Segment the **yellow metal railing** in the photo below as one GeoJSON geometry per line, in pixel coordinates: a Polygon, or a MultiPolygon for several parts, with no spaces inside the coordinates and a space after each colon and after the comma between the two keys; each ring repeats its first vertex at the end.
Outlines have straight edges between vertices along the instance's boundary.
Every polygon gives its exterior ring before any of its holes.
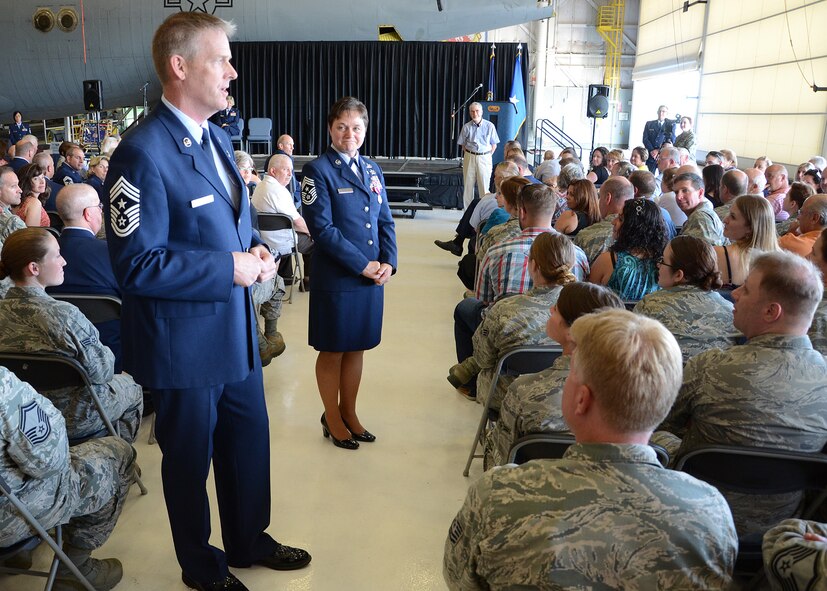
{"type": "Polygon", "coordinates": [[[597,30],[606,42],[606,49],[604,79],[604,84],[610,87],[609,99],[617,102],[620,86],[620,64],[622,52],[622,45],[623,25],[625,10],[625,0],[610,0],[607,5],[599,7],[597,18],[597,30]]]}

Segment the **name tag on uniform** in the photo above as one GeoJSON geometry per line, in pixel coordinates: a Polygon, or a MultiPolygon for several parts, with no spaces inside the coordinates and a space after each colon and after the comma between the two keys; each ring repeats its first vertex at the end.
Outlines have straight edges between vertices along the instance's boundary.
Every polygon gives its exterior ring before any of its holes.
{"type": "Polygon", "coordinates": [[[191,208],[195,208],[214,202],[214,195],[208,195],[206,196],[195,199],[190,202],[191,208]]]}
{"type": "Polygon", "coordinates": [[[337,188],[338,194],[351,194],[354,192],[353,188],[337,188]]]}

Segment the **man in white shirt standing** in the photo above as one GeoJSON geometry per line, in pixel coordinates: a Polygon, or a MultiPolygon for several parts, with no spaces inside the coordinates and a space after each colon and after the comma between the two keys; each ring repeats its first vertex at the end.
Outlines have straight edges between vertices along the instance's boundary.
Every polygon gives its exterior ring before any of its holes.
{"type": "Polygon", "coordinates": [[[477,102],[473,102],[468,109],[471,120],[464,125],[456,143],[462,147],[464,152],[463,167],[463,178],[464,188],[463,197],[464,207],[467,208],[474,198],[474,186],[477,186],[479,198],[483,198],[487,194],[492,172],[492,155],[500,141],[495,126],[489,121],[482,119],[482,105],[477,102]]]}
{"type": "Polygon", "coordinates": [[[292,232],[288,229],[282,230],[261,232],[262,239],[282,256],[282,264],[289,264],[289,254],[295,245],[302,255],[303,261],[303,284],[305,289],[309,289],[309,280],[313,242],[304,219],[300,215],[287,188],[292,178],[293,172],[292,160],[285,154],[276,154],[269,159],[267,171],[262,181],[256,188],[252,197],[252,204],[259,213],[280,213],[288,215],[293,221],[298,244],[294,244],[292,232]]]}

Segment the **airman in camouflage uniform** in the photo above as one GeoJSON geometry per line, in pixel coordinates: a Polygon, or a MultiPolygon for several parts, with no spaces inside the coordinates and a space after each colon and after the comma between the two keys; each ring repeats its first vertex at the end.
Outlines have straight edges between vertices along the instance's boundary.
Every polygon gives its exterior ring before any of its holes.
{"type": "MultiPolygon", "coordinates": [[[[41,287],[11,287],[4,300],[0,300],[0,351],[21,353],[44,352],[62,354],[74,359],[84,367],[107,415],[120,435],[129,442],[133,442],[139,428],[143,406],[142,388],[127,374],[114,375],[114,356],[111,350],[100,342],[98,330],[74,305],[51,298],[41,287]]],[[[62,388],[44,393],[66,418],[69,439],[78,439],[105,434],[105,426],[91,398],[83,388],[62,388]]]]}
{"type": "Polygon", "coordinates": [[[505,223],[492,228],[484,235],[479,238],[476,248],[476,257],[480,265],[484,260],[489,249],[494,245],[517,236],[521,234],[522,230],[520,226],[519,221],[516,217],[513,217],[505,223]]]}
{"type": "Polygon", "coordinates": [[[591,225],[581,230],[574,238],[574,243],[583,250],[588,258],[590,265],[592,265],[599,255],[608,250],[614,241],[612,221],[617,217],[617,214],[609,214],[601,221],[591,225]]]}
{"type": "Polygon", "coordinates": [[[570,356],[562,355],[554,361],[551,367],[537,373],[517,377],[508,388],[501,405],[499,417],[493,428],[486,436],[485,443],[484,469],[507,463],[510,450],[518,439],[526,435],[536,433],[568,433],[569,429],[562,415],[562,390],[570,368],[570,356]]]}
{"type": "Polygon", "coordinates": [[[470,489],[466,501],[450,528],[444,551],[444,576],[451,590],[561,589],[674,590],[729,588],[738,543],[727,504],[714,488],[683,473],[661,468],[654,451],[646,445],[574,444],[560,460],[535,460],[520,466],[502,466],[485,473],[470,489]]]}
{"type": "MultiPolygon", "coordinates": [[[[64,549],[85,575],[94,561],[87,557],[91,551],[101,546],[109,537],[121,512],[130,485],[134,479],[134,451],[128,443],[119,438],[107,437],[91,440],[69,448],[64,418],[54,406],[4,367],[0,367],[0,440],[4,441],[0,454],[0,474],[35,517],[47,529],[63,523],[64,549]]],[[[35,534],[7,499],[0,497],[0,546],[7,546],[35,534]]],[[[59,584],[54,588],[66,588],[59,584]]]]}
{"type": "Polygon", "coordinates": [[[487,472],[470,488],[464,504],[452,523],[444,549],[443,575],[451,590],[580,589],[650,590],[729,589],[738,544],[730,512],[720,492],[684,473],[667,470],[658,463],[654,450],[642,441],[665,415],[681,384],[680,351],[673,337],[656,321],[617,309],[582,315],[571,324],[571,341],[576,344],[562,398],[563,414],[578,443],[570,446],[561,459],[533,460],[519,466],[499,466],[487,472]]]}
{"type": "Polygon", "coordinates": [[[812,323],[810,328],[808,334],[814,349],[827,357],[827,299],[823,298],[816,309],[812,323]]]}
{"type": "Polygon", "coordinates": [[[792,224],[798,221],[798,212],[796,212],[786,220],[776,223],[775,225],[777,236],[780,237],[788,233],[792,224]]]}
{"type": "Polygon", "coordinates": [[[634,312],[644,315],[659,321],[674,335],[681,349],[684,364],[692,357],[700,353],[713,348],[725,349],[733,345],[738,334],[732,323],[732,304],[715,291],[705,291],[693,285],[676,285],[650,294],[635,305],[634,312]]]}
{"type": "MultiPolygon", "coordinates": [[[[545,331],[551,308],[558,299],[562,286],[535,286],[525,293],[508,297],[495,303],[484,316],[482,322],[473,335],[474,358],[481,369],[477,377],[477,399],[486,404],[498,359],[509,350],[520,346],[553,344],[545,331]]],[[[513,380],[514,376],[502,375],[498,381],[496,391],[490,405],[491,409],[498,409],[508,387],[513,380]]]]}
{"type": "Polygon", "coordinates": [[[286,293],[284,281],[281,276],[277,275],[266,282],[255,282],[251,287],[251,294],[254,305],[259,306],[260,313],[265,322],[265,327],[263,332],[258,324],[258,317],[256,317],[259,349],[263,367],[268,365],[273,358],[281,354],[286,349],[282,335],[277,332],[277,322],[281,315],[282,309],[282,299],[286,293]]]}
{"type": "Polygon", "coordinates": [[[713,210],[711,202],[704,198],[696,208],[688,216],[686,221],[682,227],[681,236],[692,236],[701,239],[714,246],[721,246],[727,243],[723,233],[723,226],[722,222],[713,210]]]}
{"type": "Polygon", "coordinates": [[[729,212],[734,202],[734,199],[730,202],[715,208],[714,207],[714,212],[722,222],[729,214],[729,212]]]}
{"type": "Polygon", "coordinates": [[[827,537],[827,525],[822,523],[793,519],[788,519],[769,530],[764,536],[762,548],[765,570],[773,591],[798,591],[827,589],[827,543],[823,538],[827,537]]]}
{"type": "MultiPolygon", "coordinates": [[[[746,344],[724,350],[711,350],[690,359],[684,370],[684,381],[677,399],[669,415],[659,428],[680,438],[670,442],[664,434],[656,433],[652,441],[665,446],[674,459],[704,444],[741,445],[809,452],[821,451],[827,441],[827,363],[822,355],[813,349],[808,337],[777,334],[765,334],[751,338],[746,344]]],[[[800,493],[759,497],[726,492],[740,536],[764,530],[793,514],[800,499],[800,493]]]]}

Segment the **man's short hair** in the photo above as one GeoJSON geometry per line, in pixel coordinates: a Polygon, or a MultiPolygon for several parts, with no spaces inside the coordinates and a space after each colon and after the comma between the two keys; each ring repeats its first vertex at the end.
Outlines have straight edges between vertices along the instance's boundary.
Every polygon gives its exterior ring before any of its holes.
{"type": "Polygon", "coordinates": [[[248,168],[254,169],[254,162],[250,154],[245,151],[239,150],[234,150],[234,159],[236,164],[239,169],[248,168]]]}
{"type": "Polygon", "coordinates": [[[821,194],[816,194],[807,198],[802,207],[805,215],[810,214],[814,214],[818,216],[818,223],[822,228],[827,227],[827,195],[821,194]]]}
{"type": "Polygon", "coordinates": [[[760,272],[762,276],[759,288],[763,298],[779,303],[786,315],[805,321],[809,327],[816,308],[823,296],[823,285],[820,271],[811,262],[796,254],[786,251],[777,251],[757,255],[751,262],[750,272],[760,272]]]}
{"type": "Polygon", "coordinates": [[[556,198],[552,189],[544,184],[533,183],[523,188],[518,197],[518,206],[525,210],[529,216],[551,215],[554,213],[556,205],[556,198]]]}
{"type": "Polygon", "coordinates": [[[659,153],[660,157],[668,158],[679,164],[680,159],[680,155],[678,149],[671,147],[666,147],[661,149],[659,153]]]}
{"type": "Polygon", "coordinates": [[[544,161],[554,159],[555,156],[553,151],[549,150],[545,150],[543,155],[544,161]]]}
{"type": "Polygon", "coordinates": [[[574,369],[580,381],[591,389],[602,417],[614,430],[627,433],[650,431],[663,421],[674,403],[682,382],[682,356],[675,337],[658,321],[624,310],[613,309],[585,315],[576,320],[571,327],[571,336],[576,344],[574,369]]]}
{"type": "Polygon", "coordinates": [[[34,143],[26,139],[20,139],[15,145],[15,153],[17,157],[22,157],[26,154],[31,152],[35,152],[37,147],[36,142],[34,143]]]}
{"type": "Polygon", "coordinates": [[[736,153],[732,150],[728,149],[723,149],[719,151],[729,162],[732,166],[737,167],[738,162],[736,153]]]}
{"type": "Polygon", "coordinates": [[[75,183],[63,187],[57,196],[56,203],[57,212],[60,218],[66,223],[80,219],[85,208],[97,205],[100,201],[98,194],[91,185],[84,183],[75,183]]]}
{"type": "Polygon", "coordinates": [[[174,55],[180,55],[189,61],[195,56],[199,48],[197,43],[200,34],[205,31],[213,29],[221,29],[229,39],[234,35],[237,26],[205,12],[176,12],[165,19],[155,32],[152,42],[152,54],[154,66],[162,85],[169,80],[169,58],[174,55]]]}
{"type": "Polygon", "coordinates": [[[345,96],[336,101],[331,107],[327,119],[328,127],[331,127],[335,121],[341,117],[344,113],[352,111],[357,113],[363,120],[365,127],[369,125],[369,120],[367,108],[361,101],[354,97],[349,96],[345,96]]]}
{"type": "Polygon", "coordinates": [[[633,186],[638,192],[638,197],[645,197],[653,195],[657,187],[657,183],[653,174],[647,170],[636,170],[627,178],[633,186]]]}
{"type": "Polygon", "coordinates": [[[276,144],[278,146],[285,142],[288,139],[292,139],[292,137],[288,134],[283,134],[278,137],[276,144]]]}
{"type": "Polygon", "coordinates": [[[526,159],[518,154],[515,154],[508,157],[507,160],[512,162],[522,169],[528,170],[528,163],[526,159]]]}
{"type": "Polygon", "coordinates": [[[814,165],[817,168],[823,172],[827,166],[827,159],[821,156],[817,155],[811,157],[808,161],[814,165]]]}
{"type": "Polygon", "coordinates": [[[289,168],[292,169],[292,161],[288,155],[284,154],[276,154],[272,156],[268,162],[267,169],[268,171],[274,168],[279,169],[289,168]]]}
{"type": "Polygon", "coordinates": [[[704,183],[703,179],[700,175],[693,173],[685,173],[675,176],[672,180],[672,186],[674,187],[677,183],[685,181],[689,181],[692,185],[695,190],[704,189],[704,183]]]}
{"type": "Polygon", "coordinates": [[[0,185],[3,185],[3,180],[6,175],[10,174],[14,175],[15,180],[18,180],[17,174],[12,167],[7,165],[2,165],[4,166],[0,166],[0,185]]]}
{"type": "Polygon", "coordinates": [[[474,101],[476,102],[472,102],[469,106],[469,111],[475,107],[481,108],[479,109],[482,110],[482,106],[481,103],[474,101]]]}
{"type": "Polygon", "coordinates": [[[37,164],[45,170],[50,166],[54,166],[54,161],[50,153],[45,152],[41,152],[33,156],[32,163],[37,164]]]}
{"type": "Polygon", "coordinates": [[[621,161],[617,163],[616,176],[623,177],[628,179],[632,173],[638,170],[634,165],[627,161],[621,161]]]}
{"type": "Polygon", "coordinates": [[[581,180],[586,178],[585,172],[580,164],[576,163],[569,163],[562,166],[561,170],[558,176],[557,184],[559,189],[562,191],[566,191],[571,183],[577,180],[581,180]]]}
{"type": "Polygon", "coordinates": [[[746,194],[749,183],[749,179],[745,173],[736,169],[735,169],[724,172],[721,183],[733,197],[737,197],[746,194]]]}
{"type": "Polygon", "coordinates": [[[519,169],[515,163],[507,160],[505,160],[498,163],[495,167],[495,171],[505,171],[509,173],[509,176],[515,176],[519,175],[519,169]]]}
{"type": "Polygon", "coordinates": [[[634,198],[634,189],[630,181],[623,177],[618,177],[617,176],[607,178],[601,186],[601,193],[604,191],[611,193],[615,201],[624,201],[634,198]]]}

